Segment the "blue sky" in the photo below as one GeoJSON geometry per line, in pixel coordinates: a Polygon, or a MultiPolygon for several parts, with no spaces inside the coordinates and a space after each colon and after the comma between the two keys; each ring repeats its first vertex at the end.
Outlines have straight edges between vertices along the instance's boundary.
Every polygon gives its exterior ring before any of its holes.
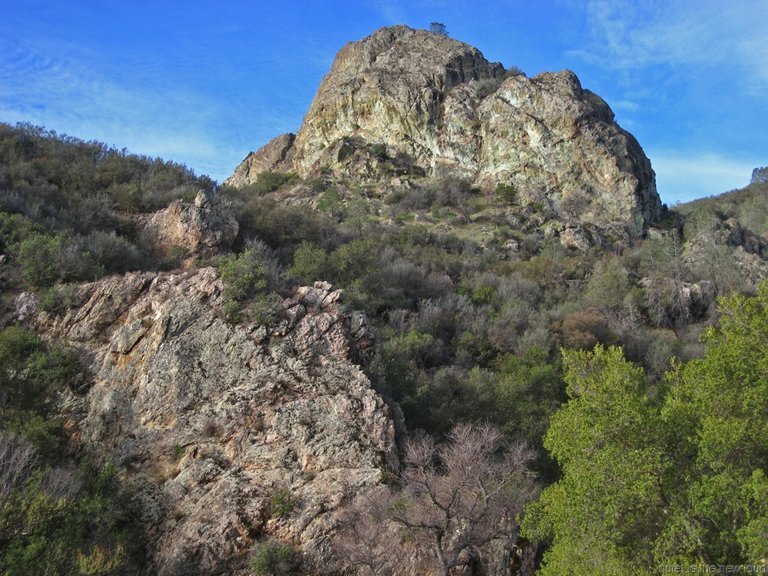
{"type": "Polygon", "coordinates": [[[0,122],[29,121],[82,139],[94,139],[135,152],[181,162],[220,181],[227,177],[246,154],[280,133],[297,130],[317,88],[339,48],[386,25],[402,23],[424,29],[433,21],[444,22],[451,36],[475,46],[489,59],[522,68],[528,75],[568,68],[576,72],[585,87],[601,95],[612,107],[620,124],[636,136],[653,163],[662,200],[669,203],[714,194],[748,184],[752,168],[768,163],[768,0],[493,0],[358,0],[354,1],[262,0],[117,1],[113,0],[0,0],[0,122]]]}

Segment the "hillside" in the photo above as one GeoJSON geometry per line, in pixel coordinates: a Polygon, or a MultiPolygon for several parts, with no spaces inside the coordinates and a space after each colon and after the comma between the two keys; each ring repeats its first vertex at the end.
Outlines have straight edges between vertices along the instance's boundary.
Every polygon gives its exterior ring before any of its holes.
{"type": "Polygon", "coordinates": [[[734,219],[740,223],[743,227],[764,238],[768,238],[768,211],[766,199],[768,195],[768,182],[754,180],[751,184],[744,188],[727,192],[713,197],[698,199],[675,207],[675,211],[690,217],[695,214],[707,211],[715,213],[723,220],[734,219]]]}
{"type": "Polygon", "coordinates": [[[660,202],[650,162],[633,136],[617,125],[609,106],[568,71],[531,77],[486,60],[477,49],[444,36],[397,26],[342,48],[296,135],[282,135],[253,152],[221,186],[172,162],[138,156],[26,125],[0,125],[0,385],[0,454],[14,455],[0,462],[0,569],[15,573],[166,574],[510,574],[651,571],[660,564],[759,564],[766,556],[765,428],[758,422],[765,397],[764,346],[768,252],[763,184],[667,210],[660,202]],[[55,523],[34,515],[41,501],[55,523]]]}

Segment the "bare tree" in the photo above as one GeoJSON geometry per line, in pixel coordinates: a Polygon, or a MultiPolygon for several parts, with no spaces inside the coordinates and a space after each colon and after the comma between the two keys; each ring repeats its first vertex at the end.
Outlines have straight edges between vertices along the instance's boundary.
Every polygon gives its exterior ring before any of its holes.
{"type": "Polygon", "coordinates": [[[431,22],[430,25],[429,31],[434,34],[442,36],[447,36],[449,35],[446,27],[444,23],[438,22],[431,22]]]}
{"type": "Polygon", "coordinates": [[[351,569],[360,574],[370,574],[378,576],[390,576],[394,571],[397,561],[397,555],[392,552],[400,549],[397,528],[389,523],[390,507],[393,501],[392,490],[386,486],[381,486],[372,491],[356,498],[342,513],[339,519],[340,525],[333,546],[342,571],[351,569]]]}
{"type": "Polygon", "coordinates": [[[11,434],[0,431],[0,503],[14,491],[21,488],[36,468],[38,461],[38,454],[31,444],[11,434]]]}
{"type": "Polygon", "coordinates": [[[439,445],[427,436],[410,441],[406,446],[400,490],[383,489],[352,505],[347,515],[348,521],[340,536],[342,553],[347,565],[367,574],[405,573],[417,569],[411,563],[428,564],[433,572],[446,576],[460,570],[464,573],[509,574],[520,555],[517,516],[536,493],[536,484],[528,466],[535,455],[521,443],[505,446],[503,435],[490,425],[478,426],[463,424],[455,427],[444,444],[439,445]],[[391,531],[392,526],[402,529],[398,532],[391,531]],[[399,537],[406,541],[405,546],[398,542],[399,537]]]}

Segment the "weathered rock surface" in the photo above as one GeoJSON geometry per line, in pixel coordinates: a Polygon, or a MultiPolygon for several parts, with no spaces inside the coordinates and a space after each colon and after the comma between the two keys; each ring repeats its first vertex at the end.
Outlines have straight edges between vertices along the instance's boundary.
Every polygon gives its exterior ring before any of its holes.
{"type": "Polygon", "coordinates": [[[153,214],[146,225],[146,231],[156,248],[167,251],[176,248],[184,248],[190,256],[210,256],[219,250],[231,246],[238,234],[239,225],[232,210],[216,195],[209,195],[201,190],[192,203],[181,200],[174,201],[167,207],[153,214]]]}
{"type": "Polygon", "coordinates": [[[257,151],[249,153],[245,159],[237,168],[234,174],[223,183],[234,186],[243,186],[254,182],[259,174],[266,172],[289,172],[293,170],[293,159],[295,134],[287,133],[273,139],[257,151]]]}
{"type": "Polygon", "coordinates": [[[343,293],[322,283],[300,289],[283,303],[283,319],[269,329],[251,325],[231,326],[217,312],[222,303],[222,284],[213,268],[174,274],[136,273],[106,279],[81,287],[83,305],[57,318],[39,314],[38,327],[49,336],[64,339],[82,351],[92,373],[93,385],[84,396],[71,395],[64,401],[64,414],[79,440],[102,461],[112,461],[137,493],[152,557],[152,575],[247,574],[247,554],[255,538],[266,533],[302,548],[309,567],[322,565],[334,526],[333,512],[348,496],[378,484],[383,469],[397,470],[393,424],[387,408],[361,370],[350,360],[351,342],[363,348],[369,339],[364,316],[346,311],[341,304],[343,293]]]}
{"type": "MultiPolygon", "coordinates": [[[[403,26],[381,29],[367,38],[344,46],[324,79],[289,152],[282,149],[280,158],[290,159],[293,170],[304,178],[321,170],[358,177],[366,173],[354,159],[362,154],[369,173],[377,167],[368,157],[372,145],[392,159],[406,156],[415,172],[431,176],[458,175],[490,190],[499,183],[514,185],[522,201],[548,204],[568,224],[591,223],[605,229],[638,233],[645,224],[658,218],[661,208],[652,167],[637,141],[615,123],[612,111],[600,97],[582,87],[573,72],[546,73],[530,78],[518,73],[505,73],[501,64],[488,62],[478,50],[456,40],[403,26]]],[[[241,182],[256,178],[255,170],[268,169],[268,162],[255,163],[250,155],[232,178],[241,182]]],[[[253,157],[272,157],[272,142],[253,157]]]]}

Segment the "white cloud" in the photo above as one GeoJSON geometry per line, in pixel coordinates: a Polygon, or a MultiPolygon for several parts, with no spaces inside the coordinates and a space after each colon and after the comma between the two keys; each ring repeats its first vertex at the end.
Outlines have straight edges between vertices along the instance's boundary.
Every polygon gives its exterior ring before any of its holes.
{"type": "Polygon", "coordinates": [[[753,87],[768,87],[768,34],[764,33],[768,20],[768,3],[763,0],[733,0],[726,2],[715,0],[589,0],[586,5],[589,40],[586,48],[568,54],[609,69],[630,71],[656,65],[693,65],[703,68],[728,67],[737,70],[753,87]]]}
{"type": "Polygon", "coordinates": [[[132,152],[184,163],[196,170],[220,180],[232,172],[239,159],[230,166],[220,165],[222,156],[235,159],[240,155],[234,143],[223,140],[217,123],[223,113],[220,104],[180,87],[169,92],[166,86],[137,82],[129,83],[104,76],[76,56],[64,53],[52,56],[50,51],[27,46],[0,55],[0,122],[28,122],[79,138],[98,140],[120,148],[126,147],[132,152]]]}
{"type": "Polygon", "coordinates": [[[374,3],[374,7],[381,17],[386,20],[388,24],[403,24],[406,20],[405,12],[397,0],[379,0],[374,3]]]}
{"type": "Polygon", "coordinates": [[[626,100],[619,100],[611,103],[611,108],[615,110],[622,110],[631,112],[635,112],[639,110],[640,106],[636,103],[632,101],[626,100]]]}
{"type": "Polygon", "coordinates": [[[683,154],[676,152],[649,150],[648,155],[656,172],[657,188],[663,201],[668,203],[683,202],[697,198],[714,195],[745,186],[749,183],[752,170],[757,166],[761,165],[759,160],[748,161],[730,158],[718,154],[705,152],[690,154],[683,154]]]}

